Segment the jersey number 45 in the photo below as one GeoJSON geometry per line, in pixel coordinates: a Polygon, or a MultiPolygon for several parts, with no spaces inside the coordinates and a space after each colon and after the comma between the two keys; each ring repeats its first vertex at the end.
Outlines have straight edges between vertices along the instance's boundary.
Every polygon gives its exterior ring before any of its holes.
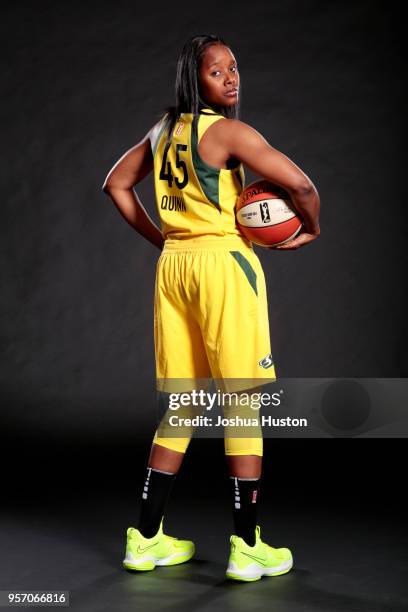
{"type": "Polygon", "coordinates": [[[172,174],[171,162],[167,160],[167,156],[170,144],[165,147],[162,164],[159,176],[160,180],[164,180],[168,182],[169,186],[172,187],[174,179],[176,185],[179,189],[183,189],[187,185],[188,181],[188,177],[187,166],[185,162],[180,159],[179,155],[180,151],[187,151],[187,145],[183,144],[176,144],[176,167],[182,169],[183,173],[183,179],[180,181],[177,177],[172,174]]]}

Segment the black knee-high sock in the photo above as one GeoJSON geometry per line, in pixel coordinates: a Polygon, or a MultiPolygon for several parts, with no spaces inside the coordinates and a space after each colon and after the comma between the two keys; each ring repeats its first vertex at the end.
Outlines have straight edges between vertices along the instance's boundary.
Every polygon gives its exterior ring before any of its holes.
{"type": "Polygon", "coordinates": [[[235,535],[241,537],[250,546],[254,546],[255,542],[255,533],[257,514],[257,506],[260,484],[260,478],[256,479],[246,479],[230,476],[231,489],[233,502],[233,516],[235,535]]]}
{"type": "Polygon", "coordinates": [[[144,537],[149,538],[153,537],[159,530],[161,520],[164,514],[167,501],[169,497],[176,475],[177,474],[161,471],[147,466],[147,472],[144,486],[142,494],[142,501],[138,528],[144,537]]]}

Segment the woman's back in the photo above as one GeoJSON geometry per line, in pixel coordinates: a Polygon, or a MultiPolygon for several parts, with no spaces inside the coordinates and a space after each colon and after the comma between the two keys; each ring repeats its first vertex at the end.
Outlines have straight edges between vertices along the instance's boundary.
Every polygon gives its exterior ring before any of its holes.
{"type": "Polygon", "coordinates": [[[154,163],[154,179],[157,209],[161,220],[164,238],[180,239],[193,238],[204,235],[221,236],[242,235],[235,221],[235,206],[237,198],[243,189],[245,178],[243,166],[239,162],[232,168],[218,168],[207,163],[199,154],[198,146],[206,130],[217,121],[226,119],[209,108],[204,108],[199,113],[196,131],[193,126],[193,113],[182,113],[174,128],[170,145],[166,145],[167,134],[164,118],[154,126],[150,133],[150,138],[154,163]]]}

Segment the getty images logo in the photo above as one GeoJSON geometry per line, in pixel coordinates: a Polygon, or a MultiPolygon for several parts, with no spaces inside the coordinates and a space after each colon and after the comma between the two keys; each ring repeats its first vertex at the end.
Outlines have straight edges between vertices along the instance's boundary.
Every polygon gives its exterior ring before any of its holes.
{"type": "Polygon", "coordinates": [[[271,352],[270,354],[269,354],[258,362],[260,366],[266,369],[272,366],[273,364],[273,360],[271,352]]]}

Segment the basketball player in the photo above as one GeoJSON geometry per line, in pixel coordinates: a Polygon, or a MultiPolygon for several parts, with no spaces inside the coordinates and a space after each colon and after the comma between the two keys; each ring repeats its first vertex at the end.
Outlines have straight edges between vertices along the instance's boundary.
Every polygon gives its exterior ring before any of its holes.
{"type": "MultiPolygon", "coordinates": [[[[304,222],[301,233],[286,243],[272,248],[279,250],[292,250],[307,245],[319,236],[319,196],[311,180],[287,157],[275,149],[253,128],[239,120],[240,79],[237,62],[231,50],[219,36],[201,34],[186,41],[178,61],[176,84],[176,104],[165,113],[140,142],[125,153],[111,169],[103,186],[127,222],[161,251],[157,266],[154,309],[154,329],[157,380],[209,378],[220,379],[254,379],[269,382],[277,380],[271,352],[265,279],[261,264],[249,241],[242,235],[235,222],[234,205],[244,186],[244,164],[258,175],[286,189],[304,222]],[[157,207],[161,223],[160,230],[148,216],[133,187],[153,170],[157,207]]],[[[234,531],[230,538],[231,550],[226,576],[233,579],[251,581],[288,572],[294,563],[288,548],[274,548],[261,540],[256,514],[260,484],[263,450],[262,429],[258,435],[246,438],[225,436],[224,443],[229,474],[234,531]]],[[[163,533],[163,519],[168,498],[191,437],[163,437],[158,428],[153,439],[143,490],[138,528],[128,527],[124,568],[135,570],[151,570],[157,565],[170,565],[185,562],[193,556],[195,549],[191,541],[173,538],[163,533]]]]}

